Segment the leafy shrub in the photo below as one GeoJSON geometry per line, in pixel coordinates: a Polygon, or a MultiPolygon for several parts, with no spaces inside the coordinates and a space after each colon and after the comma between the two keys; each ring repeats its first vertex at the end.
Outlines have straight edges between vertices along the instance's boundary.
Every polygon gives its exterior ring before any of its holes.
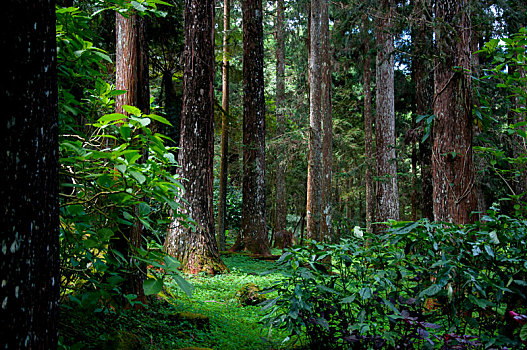
{"type": "Polygon", "coordinates": [[[309,339],[311,348],[449,348],[468,349],[482,346],[491,347],[520,346],[520,324],[512,319],[508,310],[524,315],[527,307],[526,294],[527,288],[527,221],[515,219],[502,215],[493,207],[480,223],[463,227],[447,224],[436,224],[423,220],[412,223],[399,223],[382,236],[369,235],[356,229],[354,237],[339,244],[311,243],[309,247],[296,247],[288,250],[279,260],[289,267],[272,289],[278,293],[277,297],[268,301],[265,307],[267,313],[263,320],[268,327],[285,329],[291,335],[304,335],[309,339]]]}

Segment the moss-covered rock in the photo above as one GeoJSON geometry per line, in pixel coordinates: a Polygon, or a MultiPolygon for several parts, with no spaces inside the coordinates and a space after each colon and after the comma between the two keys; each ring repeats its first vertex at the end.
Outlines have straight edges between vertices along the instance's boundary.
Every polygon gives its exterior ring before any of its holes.
{"type": "Polygon", "coordinates": [[[171,319],[176,320],[180,322],[186,322],[192,325],[198,329],[203,329],[209,326],[210,322],[209,317],[205,315],[197,313],[185,312],[179,312],[181,313],[176,313],[172,315],[171,319]]]}
{"type": "Polygon", "coordinates": [[[130,332],[124,331],[119,331],[106,342],[104,346],[104,350],[139,350],[144,348],[140,337],[130,332]]]}
{"type": "Polygon", "coordinates": [[[261,289],[253,283],[247,283],[238,290],[236,294],[236,299],[241,306],[255,305],[260,304],[267,299],[260,293],[261,289]]]}

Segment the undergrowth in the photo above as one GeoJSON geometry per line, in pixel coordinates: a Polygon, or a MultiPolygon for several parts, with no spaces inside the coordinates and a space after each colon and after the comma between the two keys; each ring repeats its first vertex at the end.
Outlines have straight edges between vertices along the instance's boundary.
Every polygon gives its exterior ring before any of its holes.
{"type": "Polygon", "coordinates": [[[261,306],[242,306],[236,298],[237,291],[245,285],[251,283],[262,289],[269,288],[272,282],[279,277],[280,270],[276,270],[269,274],[262,273],[276,268],[276,263],[272,261],[255,260],[245,255],[233,254],[222,256],[231,273],[213,276],[202,274],[187,277],[189,282],[195,287],[192,297],[188,298],[175,282],[168,280],[164,290],[160,295],[152,297],[144,311],[126,310],[119,313],[86,313],[74,305],[66,304],[62,307],[60,332],[62,348],[69,349],[176,349],[188,347],[206,348],[227,350],[260,349],[274,349],[287,348],[279,342],[286,336],[277,332],[270,335],[259,321],[263,315],[261,306]],[[208,321],[195,323],[193,320],[180,317],[182,315],[198,315],[208,321]]]}

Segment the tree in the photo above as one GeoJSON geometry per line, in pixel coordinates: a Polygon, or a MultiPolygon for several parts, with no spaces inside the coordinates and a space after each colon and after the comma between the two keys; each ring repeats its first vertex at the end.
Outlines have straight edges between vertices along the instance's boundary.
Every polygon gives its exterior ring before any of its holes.
{"type": "Polygon", "coordinates": [[[195,225],[186,225],[175,218],[170,226],[165,243],[165,251],[180,260],[184,271],[191,273],[206,271],[212,274],[224,272],[226,268],[220,257],[214,234],[215,230],[213,208],[213,131],[214,81],[214,0],[186,0],[184,13],[185,21],[185,37],[183,87],[183,100],[180,147],[178,158],[181,167],[179,171],[182,178],[186,180],[182,206],[184,212],[195,221],[195,225]]]}
{"type": "Polygon", "coordinates": [[[399,203],[397,177],[397,169],[395,145],[394,74],[393,14],[394,9],[392,0],[381,0],[376,27],[376,37],[378,46],[376,61],[377,65],[376,76],[377,87],[376,100],[376,119],[375,126],[376,148],[377,189],[376,193],[377,203],[377,221],[399,220],[399,203]]]}
{"type": "Polygon", "coordinates": [[[306,210],[307,226],[307,236],[313,240],[321,241],[322,198],[322,155],[321,102],[321,25],[321,11],[320,0],[311,0],[310,28],[309,71],[309,99],[310,103],[309,116],[309,144],[308,167],[307,194],[307,206],[306,210]]]}
{"type": "Polygon", "coordinates": [[[433,45],[432,31],[427,25],[431,20],[431,15],[429,12],[432,7],[430,0],[416,0],[414,4],[415,21],[412,30],[413,53],[412,64],[412,80],[414,81],[416,100],[415,113],[421,120],[418,127],[422,132],[416,133],[421,137],[414,141],[419,141],[419,161],[421,169],[421,189],[422,193],[421,210],[421,216],[433,220],[433,191],[431,165],[432,155],[432,142],[433,134],[429,132],[430,126],[426,124],[429,117],[424,117],[432,114],[433,100],[433,72],[432,61],[428,58],[432,55],[433,45]]]}
{"type": "Polygon", "coordinates": [[[364,130],[365,162],[366,166],[365,175],[365,189],[366,201],[365,205],[366,223],[366,228],[367,232],[372,232],[372,224],[374,216],[375,208],[373,177],[373,171],[374,167],[373,160],[373,151],[372,130],[373,120],[371,108],[372,103],[371,88],[371,64],[370,39],[368,31],[369,25],[369,19],[366,14],[363,18],[363,23],[362,27],[364,59],[363,62],[363,80],[364,102],[363,112],[364,116],[364,130]]]}
{"type": "MultiPolygon", "coordinates": [[[[276,49],[276,112],[277,134],[277,139],[281,138],[285,131],[285,51],[284,12],[284,0],[277,0],[276,37],[277,44],[276,49]]],[[[285,185],[285,164],[280,159],[276,169],[276,197],[275,232],[286,230],[287,204],[285,185]]],[[[285,149],[280,141],[280,146],[277,152],[282,156],[285,149]]]]}
{"type": "Polygon", "coordinates": [[[323,129],[322,152],[322,159],[323,163],[322,172],[322,201],[321,205],[322,209],[321,235],[321,239],[332,238],[332,162],[333,152],[332,148],[333,136],[333,127],[331,101],[332,80],[331,73],[331,54],[329,24],[329,0],[322,0],[321,5],[321,61],[322,65],[321,76],[321,114],[323,129]]]}
{"type": "Polygon", "coordinates": [[[474,176],[472,142],[472,120],[471,75],[471,60],[470,23],[469,12],[465,10],[469,3],[464,0],[451,1],[439,0],[436,4],[435,16],[438,24],[435,29],[435,36],[438,56],[435,63],[434,76],[435,83],[434,108],[435,119],[433,129],[434,137],[432,155],[433,189],[433,199],[434,219],[438,221],[451,222],[458,224],[470,223],[474,218],[469,217],[477,205],[474,189],[474,176]]]}
{"type": "Polygon", "coordinates": [[[242,206],[241,233],[231,250],[238,250],[244,247],[254,254],[270,255],[270,249],[267,234],[265,199],[265,108],[263,68],[264,64],[263,37],[263,16],[261,0],[244,0],[242,4],[243,30],[243,88],[244,92],[243,103],[243,170],[242,191],[243,201],[242,206]]]}
{"type": "MultiPolygon", "coordinates": [[[[134,12],[130,12],[126,17],[120,14],[116,14],[116,89],[126,91],[126,93],[116,96],[115,105],[117,113],[125,114],[123,106],[127,105],[139,108],[143,114],[148,114],[150,110],[150,98],[149,83],[148,60],[146,44],[144,19],[134,12]]],[[[134,251],[141,248],[143,239],[142,235],[143,225],[137,220],[130,225],[121,225],[120,230],[123,236],[118,238],[116,245],[118,249],[127,259],[132,266],[137,263],[133,257],[134,251]]],[[[133,271],[125,288],[125,294],[135,294],[140,302],[147,303],[143,288],[143,282],[146,276],[142,270],[133,271]]]]}
{"type": "Polygon", "coordinates": [[[230,16],[230,0],[224,0],[224,17],[223,40],[223,56],[222,79],[222,115],[221,138],[221,154],[219,180],[218,219],[217,217],[218,225],[217,238],[220,251],[225,251],[225,223],[227,200],[228,161],[228,124],[229,102],[229,46],[230,16]]]}
{"type": "Polygon", "coordinates": [[[58,339],[58,304],[60,280],[59,267],[59,253],[58,116],[58,96],[57,91],[55,1],[26,1],[9,1],[4,8],[4,20],[9,32],[3,32],[1,41],[2,47],[9,48],[9,54],[5,56],[2,74],[3,89],[0,93],[5,108],[0,130],[5,143],[0,154],[2,169],[0,195],[2,199],[2,212],[0,223],[2,228],[0,269],[1,273],[0,300],[2,329],[0,336],[5,348],[56,349],[58,339]]]}

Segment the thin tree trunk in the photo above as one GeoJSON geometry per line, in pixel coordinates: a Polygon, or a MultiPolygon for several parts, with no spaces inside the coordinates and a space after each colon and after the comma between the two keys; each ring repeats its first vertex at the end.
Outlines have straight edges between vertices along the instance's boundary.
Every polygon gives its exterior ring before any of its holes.
{"type": "Polygon", "coordinates": [[[373,147],[373,142],[372,127],[373,121],[371,108],[372,104],[371,87],[371,63],[370,44],[370,40],[368,32],[368,28],[369,20],[367,16],[363,16],[363,43],[364,51],[363,74],[364,108],[364,122],[365,144],[365,159],[366,167],[365,176],[366,198],[366,231],[370,233],[372,232],[372,224],[374,216],[375,208],[373,177],[374,161],[372,149],[373,147]]]}
{"type": "Polygon", "coordinates": [[[329,239],[333,242],[332,213],[333,210],[332,205],[332,155],[333,127],[332,114],[331,93],[332,89],[331,64],[331,54],[329,24],[329,0],[321,0],[321,61],[322,65],[321,76],[321,109],[323,129],[322,152],[323,167],[322,172],[322,205],[321,240],[329,239]]]}
{"type": "Polygon", "coordinates": [[[195,227],[189,227],[174,218],[167,235],[165,243],[165,250],[180,261],[185,272],[192,273],[205,271],[211,274],[221,273],[228,270],[220,257],[216,240],[213,209],[213,165],[214,147],[213,143],[214,131],[213,127],[214,109],[214,0],[186,0],[184,13],[185,21],[185,39],[183,83],[183,101],[179,158],[181,178],[189,180],[184,183],[185,190],[182,203],[183,212],[195,221],[195,227]]]}
{"type": "Polygon", "coordinates": [[[242,190],[243,202],[242,207],[241,240],[232,249],[239,249],[243,246],[254,254],[270,255],[270,249],[266,222],[265,173],[265,108],[263,68],[264,64],[263,57],[263,16],[261,0],[244,0],[242,5],[243,19],[243,39],[244,45],[243,68],[244,85],[243,140],[244,147],[243,154],[243,181],[242,190]]]}
{"type": "Polygon", "coordinates": [[[469,215],[476,209],[476,200],[474,188],[474,176],[472,142],[472,104],[470,80],[471,59],[470,44],[470,19],[465,7],[469,4],[464,0],[453,1],[447,0],[438,0],[436,4],[436,17],[439,24],[436,28],[435,34],[439,56],[436,61],[434,73],[435,85],[434,108],[435,119],[434,124],[434,139],[432,159],[432,163],[434,194],[434,220],[461,224],[472,222],[477,217],[469,215]]]}
{"type": "Polygon", "coordinates": [[[0,193],[1,203],[0,227],[2,228],[0,262],[1,283],[0,288],[0,338],[5,349],[56,349],[58,340],[59,294],[60,281],[59,262],[59,175],[57,66],[55,2],[44,0],[16,1],[10,0],[3,4],[4,26],[10,30],[2,34],[0,41],[1,46],[10,50],[3,60],[1,99],[4,103],[0,129],[4,144],[0,152],[0,161],[2,165],[0,193]]]}
{"type": "MultiPolygon", "coordinates": [[[[130,14],[128,18],[116,13],[116,89],[125,90],[125,94],[117,95],[115,104],[117,113],[125,113],[122,106],[127,105],[135,106],[140,109],[142,113],[149,113],[150,98],[147,55],[144,20],[136,14],[130,14]]],[[[131,226],[122,225],[120,229],[123,235],[117,242],[117,248],[129,260],[130,267],[136,264],[133,257],[134,251],[142,246],[142,232],[143,226],[139,221],[135,221],[131,226]]],[[[143,283],[145,276],[142,271],[138,270],[133,272],[130,279],[124,287],[126,294],[136,294],[138,300],[145,304],[146,298],[143,288],[143,283]]]]}
{"type": "Polygon", "coordinates": [[[277,138],[279,143],[278,152],[278,162],[276,172],[276,201],[275,232],[279,232],[286,229],[287,217],[287,201],[285,187],[285,182],[286,158],[285,152],[288,150],[284,146],[281,138],[284,134],[285,130],[285,84],[284,80],[285,76],[285,51],[284,12],[284,0],[277,0],[276,41],[277,39],[276,58],[276,108],[277,138]]]}
{"type": "Polygon", "coordinates": [[[379,12],[376,29],[377,42],[380,46],[377,52],[377,64],[376,129],[376,151],[377,183],[377,221],[399,220],[399,205],[396,156],[394,93],[394,60],[393,21],[392,17],[393,5],[392,0],[383,0],[379,12]]]}
{"type": "Polygon", "coordinates": [[[221,158],[220,163],[219,186],[218,211],[218,220],[217,238],[220,252],[226,250],[225,224],[227,197],[228,163],[228,124],[229,102],[229,42],[230,20],[230,0],[224,0],[224,22],[223,45],[222,89],[222,122],[221,145],[221,158]]]}
{"type": "Polygon", "coordinates": [[[320,0],[311,0],[310,33],[310,61],[309,59],[310,111],[309,142],[308,169],[307,192],[307,237],[317,241],[321,240],[322,198],[322,170],[321,109],[321,58],[320,54],[321,30],[321,21],[320,0]]]}

